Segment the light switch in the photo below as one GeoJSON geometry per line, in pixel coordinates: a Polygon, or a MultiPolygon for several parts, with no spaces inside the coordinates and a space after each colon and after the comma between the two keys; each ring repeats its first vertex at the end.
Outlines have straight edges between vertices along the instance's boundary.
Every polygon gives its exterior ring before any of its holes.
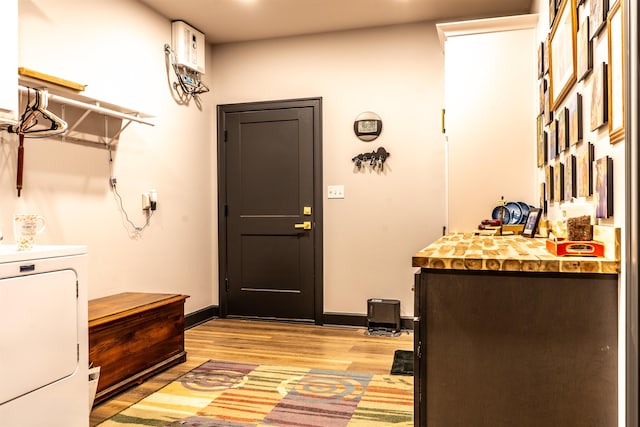
{"type": "Polygon", "coordinates": [[[344,185],[329,185],[328,188],[328,198],[331,199],[344,199],[344,185]]]}

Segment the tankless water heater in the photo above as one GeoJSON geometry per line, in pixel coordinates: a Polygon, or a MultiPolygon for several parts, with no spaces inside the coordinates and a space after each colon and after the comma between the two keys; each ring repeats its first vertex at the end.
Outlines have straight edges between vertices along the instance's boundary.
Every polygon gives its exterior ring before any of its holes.
{"type": "Polygon", "coordinates": [[[172,46],[175,53],[176,61],[178,65],[183,66],[203,74],[205,73],[205,38],[204,34],[183,21],[172,21],[172,46]]]}

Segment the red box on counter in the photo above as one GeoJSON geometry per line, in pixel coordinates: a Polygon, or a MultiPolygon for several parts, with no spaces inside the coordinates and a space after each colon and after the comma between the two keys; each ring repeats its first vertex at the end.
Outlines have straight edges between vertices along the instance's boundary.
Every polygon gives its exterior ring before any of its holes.
{"type": "Polygon", "coordinates": [[[546,239],[546,249],[552,254],[558,256],[585,256],[604,257],[604,244],[596,241],[573,241],[561,239],[555,240],[546,239]]]}

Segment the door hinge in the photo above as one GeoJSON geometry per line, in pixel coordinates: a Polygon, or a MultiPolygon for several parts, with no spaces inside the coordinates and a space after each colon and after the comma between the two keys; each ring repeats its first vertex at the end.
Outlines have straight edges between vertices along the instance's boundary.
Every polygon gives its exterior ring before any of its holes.
{"type": "Polygon", "coordinates": [[[229,292],[229,282],[228,278],[225,278],[225,291],[228,292],[229,292]]]}
{"type": "Polygon", "coordinates": [[[76,281],[76,299],[80,298],[79,297],[79,283],[77,279],[76,281]]]}
{"type": "Polygon", "coordinates": [[[446,134],[445,117],[445,110],[443,107],[441,115],[441,120],[442,134],[446,134]]]}
{"type": "Polygon", "coordinates": [[[228,215],[228,205],[225,204],[224,209],[224,216],[227,217],[228,215]]]}
{"type": "Polygon", "coordinates": [[[228,138],[228,134],[227,130],[224,130],[224,142],[227,142],[228,138]]]}

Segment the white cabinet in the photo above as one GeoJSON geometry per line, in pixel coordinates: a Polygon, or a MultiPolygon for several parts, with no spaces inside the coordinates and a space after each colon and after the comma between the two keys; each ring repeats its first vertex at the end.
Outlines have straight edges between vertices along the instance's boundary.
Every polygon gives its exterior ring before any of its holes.
{"type": "Polygon", "coordinates": [[[445,100],[448,159],[447,166],[448,231],[468,231],[476,228],[482,218],[489,218],[496,203],[503,195],[507,201],[522,201],[536,205],[535,121],[536,93],[536,30],[537,18],[535,14],[437,25],[444,44],[445,60],[445,100]]]}
{"type": "Polygon", "coordinates": [[[17,119],[18,106],[17,75],[18,53],[18,0],[3,0],[2,5],[2,10],[0,14],[0,40],[2,43],[2,59],[0,62],[0,124],[14,123],[17,119]]]}

